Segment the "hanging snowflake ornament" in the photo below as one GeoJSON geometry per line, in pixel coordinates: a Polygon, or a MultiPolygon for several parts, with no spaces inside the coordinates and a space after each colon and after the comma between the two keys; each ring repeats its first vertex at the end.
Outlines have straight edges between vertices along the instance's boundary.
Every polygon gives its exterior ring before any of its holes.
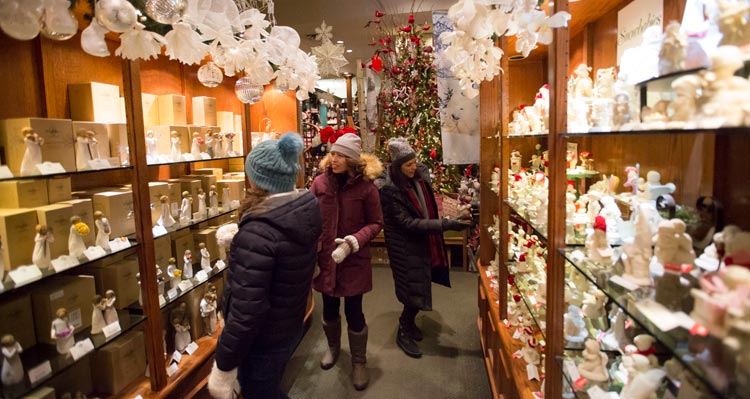
{"type": "Polygon", "coordinates": [[[157,58],[160,53],[162,48],[166,43],[164,37],[156,33],[145,30],[145,26],[137,22],[134,28],[120,35],[121,45],[116,49],[115,54],[124,58],[132,60],[141,59],[148,60],[152,58],[157,58]]]}
{"type": "Polygon", "coordinates": [[[325,40],[320,46],[312,47],[312,54],[316,57],[320,74],[323,76],[337,76],[339,73],[342,67],[348,64],[348,62],[344,56],[345,47],[333,43],[329,40],[325,40]]]}
{"type": "Polygon", "coordinates": [[[327,41],[331,41],[333,37],[332,33],[333,27],[327,25],[324,20],[320,27],[315,29],[316,35],[315,40],[321,41],[324,43],[327,41]]]}
{"type": "Polygon", "coordinates": [[[268,36],[267,28],[272,24],[266,19],[266,15],[262,13],[257,9],[252,8],[241,13],[240,16],[242,22],[247,28],[243,34],[243,38],[247,40],[255,40],[268,36]]]}
{"type": "Polygon", "coordinates": [[[180,22],[172,25],[173,29],[164,36],[167,44],[166,50],[166,54],[171,59],[175,59],[187,65],[199,64],[209,52],[209,46],[204,43],[201,37],[188,23],[180,22]]]}

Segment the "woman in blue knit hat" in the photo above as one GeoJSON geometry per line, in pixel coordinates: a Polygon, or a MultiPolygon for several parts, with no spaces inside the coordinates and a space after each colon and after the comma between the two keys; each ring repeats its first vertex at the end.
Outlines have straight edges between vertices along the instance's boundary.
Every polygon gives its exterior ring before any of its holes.
{"type": "Polygon", "coordinates": [[[280,391],[280,382],[285,367],[302,335],[304,317],[317,254],[317,246],[322,227],[320,209],[316,197],[307,190],[296,190],[295,185],[300,168],[298,158],[304,146],[298,134],[287,133],[278,140],[266,140],[257,145],[246,158],[245,169],[249,184],[246,197],[240,208],[241,219],[231,242],[228,260],[229,268],[224,296],[225,326],[218,341],[215,354],[216,362],[209,378],[208,388],[216,399],[231,399],[236,391],[237,381],[244,398],[279,399],[287,396],[280,391]]]}

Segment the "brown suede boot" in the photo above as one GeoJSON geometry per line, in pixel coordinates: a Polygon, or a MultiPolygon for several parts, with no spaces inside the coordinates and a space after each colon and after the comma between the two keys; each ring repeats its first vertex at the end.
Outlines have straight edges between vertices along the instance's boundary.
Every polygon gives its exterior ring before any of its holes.
{"type": "Polygon", "coordinates": [[[341,341],[341,320],[339,317],[337,320],[329,322],[323,320],[322,324],[328,343],[328,349],[321,360],[320,365],[322,369],[327,370],[333,367],[337,361],[340,353],[341,341]]]}
{"type": "Polygon", "coordinates": [[[357,390],[362,390],[366,388],[369,382],[369,376],[366,365],[367,361],[366,356],[368,333],[368,329],[366,325],[363,330],[359,332],[353,332],[352,330],[348,330],[348,334],[350,346],[352,363],[352,383],[357,390]]]}

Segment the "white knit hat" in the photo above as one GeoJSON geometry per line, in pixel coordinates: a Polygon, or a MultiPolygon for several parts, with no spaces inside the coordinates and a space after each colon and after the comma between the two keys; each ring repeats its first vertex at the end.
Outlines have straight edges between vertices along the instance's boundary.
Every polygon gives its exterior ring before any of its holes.
{"type": "Polygon", "coordinates": [[[355,134],[351,133],[346,133],[337,139],[330,149],[331,152],[336,152],[349,158],[359,161],[362,150],[360,137],[355,134]]]}

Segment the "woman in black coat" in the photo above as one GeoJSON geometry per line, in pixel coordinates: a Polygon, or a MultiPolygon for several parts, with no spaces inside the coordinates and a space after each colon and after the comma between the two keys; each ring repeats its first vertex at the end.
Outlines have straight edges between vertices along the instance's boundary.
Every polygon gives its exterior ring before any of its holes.
{"type": "Polygon", "coordinates": [[[439,218],[435,198],[429,180],[429,173],[423,165],[417,165],[416,154],[404,138],[389,141],[389,150],[392,162],[381,185],[380,192],[384,218],[385,241],[395,284],[397,298],[404,306],[399,322],[397,344],[407,355],[416,358],[421,357],[421,352],[416,342],[422,340],[422,333],[415,323],[417,313],[421,310],[432,310],[431,281],[450,287],[449,269],[443,234],[444,230],[462,230],[470,227],[472,223],[439,218]]]}
{"type": "Polygon", "coordinates": [[[300,169],[297,159],[304,145],[296,133],[288,133],[279,140],[269,140],[258,144],[247,157],[245,168],[250,183],[245,201],[240,209],[241,218],[237,232],[232,239],[228,259],[229,269],[224,297],[225,326],[218,340],[215,355],[216,363],[209,378],[209,390],[215,399],[231,399],[238,381],[244,399],[256,398],[273,399],[284,397],[279,388],[284,369],[302,335],[304,317],[317,254],[317,245],[322,228],[319,204],[315,196],[307,190],[295,190],[296,177],[300,169]]]}

